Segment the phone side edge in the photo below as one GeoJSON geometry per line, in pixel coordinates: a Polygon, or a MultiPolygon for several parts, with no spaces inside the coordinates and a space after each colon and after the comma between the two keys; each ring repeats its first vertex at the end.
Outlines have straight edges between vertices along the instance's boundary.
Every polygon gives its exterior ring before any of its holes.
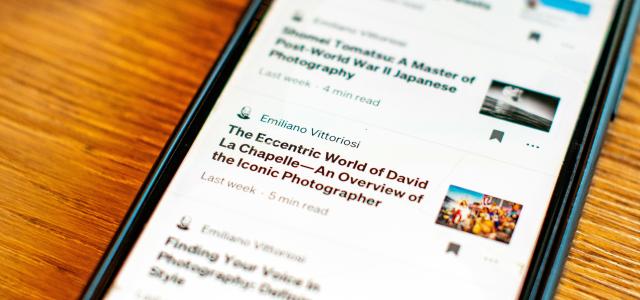
{"type": "Polygon", "coordinates": [[[135,225],[134,223],[143,210],[143,205],[150,200],[150,195],[173,155],[179,146],[182,138],[186,133],[210,91],[213,87],[218,76],[241,41],[254,25],[255,18],[264,3],[270,1],[258,0],[250,0],[234,31],[207,75],[204,79],[162,150],[142,185],[106,249],[79,297],[81,299],[95,299],[104,295],[116,272],[116,262],[119,268],[124,261],[115,262],[116,255],[123,251],[122,246],[123,242],[131,237],[130,232],[135,225]]]}
{"type": "Polygon", "coordinates": [[[563,273],[564,268],[579,222],[588,193],[591,182],[609,124],[614,117],[624,88],[629,68],[630,55],[634,40],[637,26],[640,19],[640,1],[634,1],[631,8],[620,49],[617,54],[618,62],[617,60],[610,85],[614,87],[608,90],[602,115],[597,124],[594,142],[590,147],[584,174],[580,180],[577,195],[572,206],[568,217],[567,224],[561,237],[556,258],[552,264],[547,283],[542,292],[542,299],[553,299],[556,290],[563,273]]]}

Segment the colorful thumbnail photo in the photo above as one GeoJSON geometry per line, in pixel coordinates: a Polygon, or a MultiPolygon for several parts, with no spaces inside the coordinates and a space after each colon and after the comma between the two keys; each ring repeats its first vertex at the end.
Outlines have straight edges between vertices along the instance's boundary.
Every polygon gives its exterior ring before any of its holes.
{"type": "Polygon", "coordinates": [[[490,239],[506,243],[510,242],[522,209],[520,204],[477,192],[453,185],[451,185],[448,190],[437,218],[436,223],[445,226],[484,237],[490,239]]]}

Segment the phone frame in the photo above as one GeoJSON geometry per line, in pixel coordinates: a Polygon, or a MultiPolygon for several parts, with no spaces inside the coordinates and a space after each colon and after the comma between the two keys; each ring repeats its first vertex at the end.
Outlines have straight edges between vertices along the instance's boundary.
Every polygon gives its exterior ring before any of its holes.
{"type": "MultiPolygon", "coordinates": [[[[628,59],[640,10],[640,1],[620,0],[586,98],[559,175],[547,213],[520,294],[520,298],[552,298],[571,244],[608,123],[612,119],[621,95],[628,68],[628,59]]],[[[204,80],[149,173],[81,295],[81,299],[99,299],[105,295],[134,245],[204,123],[245,50],[272,0],[253,0],[249,4],[224,49],[204,80]]]]}

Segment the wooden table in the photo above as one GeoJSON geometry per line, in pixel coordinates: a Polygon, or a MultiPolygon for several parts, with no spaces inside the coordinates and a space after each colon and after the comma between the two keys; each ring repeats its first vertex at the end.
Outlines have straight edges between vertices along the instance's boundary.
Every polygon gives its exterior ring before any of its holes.
{"type": "MultiPolygon", "coordinates": [[[[78,295],[101,256],[152,164],[230,33],[245,4],[245,0],[212,1],[48,0],[2,0],[0,6],[0,179],[0,298],[45,298],[68,299],[78,295]]],[[[640,298],[640,66],[636,63],[632,69],[619,116],[610,128],[584,213],[558,293],[560,298],[640,298]]],[[[640,49],[633,54],[640,59],[640,49]]]]}

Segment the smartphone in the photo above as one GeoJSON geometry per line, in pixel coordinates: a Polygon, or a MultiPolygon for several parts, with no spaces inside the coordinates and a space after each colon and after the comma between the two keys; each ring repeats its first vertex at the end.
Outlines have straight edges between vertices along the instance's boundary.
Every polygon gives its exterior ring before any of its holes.
{"type": "Polygon", "coordinates": [[[568,251],[607,125],[612,120],[623,86],[639,8],[638,1],[554,0],[523,1],[329,0],[251,1],[227,46],[202,85],[148,177],[83,294],[83,298],[132,299],[500,299],[552,297],[568,251]]]}

